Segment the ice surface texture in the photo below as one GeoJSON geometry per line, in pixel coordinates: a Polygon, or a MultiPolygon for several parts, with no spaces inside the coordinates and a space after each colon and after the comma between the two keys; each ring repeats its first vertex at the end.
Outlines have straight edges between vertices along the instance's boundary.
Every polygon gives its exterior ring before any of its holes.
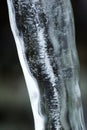
{"type": "Polygon", "coordinates": [[[8,7],[9,13],[10,23],[13,34],[17,48],[19,58],[23,71],[28,90],[35,123],[35,130],[85,130],[83,116],[81,101],[81,96],[79,88],[78,67],[78,59],[75,44],[75,38],[73,18],[71,5],[69,0],[7,0],[8,7]]]}

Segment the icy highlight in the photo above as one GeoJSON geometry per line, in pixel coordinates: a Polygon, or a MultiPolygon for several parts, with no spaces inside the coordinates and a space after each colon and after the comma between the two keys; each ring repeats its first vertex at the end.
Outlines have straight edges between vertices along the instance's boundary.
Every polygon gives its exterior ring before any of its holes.
{"type": "Polygon", "coordinates": [[[34,118],[35,126],[35,130],[85,130],[81,100],[81,96],[79,87],[78,68],[78,59],[75,45],[74,26],[71,5],[69,0],[7,0],[9,15],[10,23],[13,34],[15,41],[20,62],[23,72],[27,86],[31,103],[34,118]]]}

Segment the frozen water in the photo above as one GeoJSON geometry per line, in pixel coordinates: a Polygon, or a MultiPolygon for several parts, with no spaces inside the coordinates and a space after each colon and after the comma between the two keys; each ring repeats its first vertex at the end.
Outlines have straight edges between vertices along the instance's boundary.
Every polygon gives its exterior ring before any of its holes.
{"type": "Polygon", "coordinates": [[[78,59],[75,44],[75,40],[74,25],[71,5],[69,0],[49,0],[51,1],[45,0],[7,0],[9,15],[10,23],[13,34],[17,48],[19,58],[22,68],[27,86],[31,103],[34,118],[35,126],[35,130],[85,130],[84,123],[82,108],[81,101],[81,96],[79,87],[78,66],[78,59]]]}

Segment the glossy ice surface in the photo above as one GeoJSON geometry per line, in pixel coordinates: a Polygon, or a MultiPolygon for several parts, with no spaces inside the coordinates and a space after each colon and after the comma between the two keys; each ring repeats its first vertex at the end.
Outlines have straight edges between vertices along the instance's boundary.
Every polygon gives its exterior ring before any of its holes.
{"type": "Polygon", "coordinates": [[[75,38],[73,18],[71,5],[69,0],[12,0],[7,0],[10,21],[11,27],[17,48],[19,58],[23,71],[27,86],[30,98],[35,124],[35,130],[85,130],[84,125],[83,115],[81,101],[81,96],[79,88],[78,67],[78,59],[75,44],[75,38]]]}

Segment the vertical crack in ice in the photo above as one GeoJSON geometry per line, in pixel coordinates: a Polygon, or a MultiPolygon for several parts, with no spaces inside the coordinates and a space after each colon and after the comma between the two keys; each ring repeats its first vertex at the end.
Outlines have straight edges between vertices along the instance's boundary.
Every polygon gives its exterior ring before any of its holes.
{"type": "Polygon", "coordinates": [[[40,63],[44,64],[46,65],[42,66],[44,68],[42,68],[44,75],[46,73],[47,74],[47,78],[49,78],[51,83],[52,83],[52,86],[55,86],[55,82],[56,78],[54,75],[52,67],[49,60],[50,60],[47,53],[47,49],[45,48],[47,48],[46,44],[45,40],[46,41],[44,37],[44,31],[45,30],[41,29],[37,31],[38,33],[38,38],[37,38],[39,42],[39,51],[40,59],[40,63]]]}
{"type": "Polygon", "coordinates": [[[58,84],[56,84],[57,78],[54,74],[53,69],[50,63],[50,59],[47,53],[47,45],[46,40],[44,36],[44,29],[40,29],[39,27],[39,31],[37,28],[38,32],[37,30],[38,34],[38,37],[37,38],[39,42],[39,49],[40,63],[45,65],[43,66],[42,67],[42,74],[46,74],[48,76],[44,78],[48,80],[50,80],[51,86],[50,85],[49,83],[49,85],[50,87],[46,86],[49,89],[48,91],[46,87],[46,91],[48,92],[49,91],[49,95],[48,93],[46,94],[49,96],[46,96],[48,101],[47,103],[48,105],[48,109],[49,113],[48,111],[49,119],[48,117],[49,122],[48,129],[55,130],[60,130],[62,127],[60,119],[60,106],[59,95],[57,89],[54,87],[58,84]],[[53,93],[51,92],[52,91],[53,91],[53,93]],[[51,89],[51,91],[50,90],[51,89]]]}

